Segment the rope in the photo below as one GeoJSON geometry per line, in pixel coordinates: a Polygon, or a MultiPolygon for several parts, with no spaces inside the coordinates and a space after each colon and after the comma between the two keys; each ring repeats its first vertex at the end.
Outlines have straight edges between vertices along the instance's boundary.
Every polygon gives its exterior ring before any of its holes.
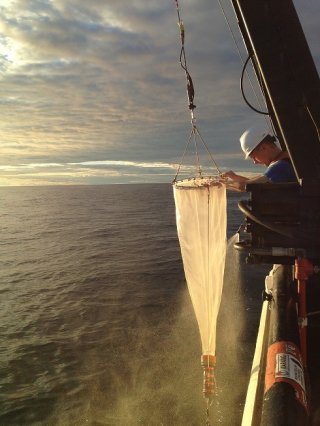
{"type": "Polygon", "coordinates": [[[187,141],[184,152],[180,161],[179,165],[177,169],[176,174],[173,180],[173,183],[175,183],[178,175],[179,175],[181,167],[183,163],[184,158],[187,151],[187,149],[189,145],[194,131],[194,127],[192,127],[189,137],[189,139],[187,141]]]}
{"type": "Polygon", "coordinates": [[[195,124],[194,126],[193,126],[195,130],[202,142],[206,150],[219,174],[220,176],[222,172],[220,170],[209,149],[207,145],[201,135],[195,124]]]}
{"type": "Polygon", "coordinates": [[[195,148],[196,161],[198,173],[198,176],[201,177],[202,175],[202,171],[200,163],[200,159],[198,150],[198,146],[196,136],[196,132],[195,134],[196,127],[194,126],[192,126],[193,133],[193,137],[195,148]]]}
{"type": "Polygon", "coordinates": [[[196,140],[197,135],[200,139],[211,160],[219,175],[223,174],[222,173],[218,165],[214,159],[206,143],[200,133],[197,126],[193,123],[192,128],[189,137],[186,143],[185,148],[177,169],[176,174],[174,178],[172,183],[176,182],[177,178],[180,173],[182,166],[188,147],[190,144],[192,138],[192,136],[195,144],[197,164],[198,166],[198,173],[200,177],[202,174],[199,157],[198,150],[198,146],[196,140]]]}
{"type": "Polygon", "coordinates": [[[179,164],[173,183],[176,182],[177,177],[180,172],[181,166],[191,139],[193,137],[196,155],[196,163],[199,177],[203,176],[202,175],[197,138],[198,136],[210,157],[213,164],[217,171],[220,176],[221,172],[218,166],[210,152],[206,144],[201,136],[195,123],[194,110],[197,107],[194,104],[194,98],[195,94],[193,82],[190,74],[188,70],[185,49],[185,31],[184,24],[181,18],[178,0],[175,0],[178,18],[178,24],[180,32],[181,48],[179,60],[180,64],[186,75],[187,85],[188,105],[191,115],[191,121],[192,127],[190,135],[188,140],[180,163],[179,164]]]}

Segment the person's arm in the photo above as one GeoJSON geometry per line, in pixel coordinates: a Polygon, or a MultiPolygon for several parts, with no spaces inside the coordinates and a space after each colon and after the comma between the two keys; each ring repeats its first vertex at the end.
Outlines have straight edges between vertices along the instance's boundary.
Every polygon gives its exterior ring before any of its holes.
{"type": "Polygon", "coordinates": [[[240,175],[239,175],[230,170],[231,171],[226,172],[221,175],[222,178],[227,178],[235,182],[245,182],[249,180],[250,179],[244,176],[240,175]]]}
{"type": "Polygon", "coordinates": [[[260,175],[254,178],[250,178],[240,175],[237,174],[232,171],[228,171],[228,172],[222,174],[221,177],[223,178],[227,178],[225,182],[225,183],[229,188],[237,190],[242,192],[245,191],[245,186],[249,183],[264,183],[269,182],[269,180],[266,176],[262,175],[260,175]]]}

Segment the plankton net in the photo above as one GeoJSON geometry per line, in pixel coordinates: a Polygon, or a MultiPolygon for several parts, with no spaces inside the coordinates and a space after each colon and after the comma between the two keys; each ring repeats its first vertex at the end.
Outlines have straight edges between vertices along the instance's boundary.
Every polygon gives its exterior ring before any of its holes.
{"type": "Polygon", "coordinates": [[[199,328],[202,346],[202,365],[204,369],[204,384],[203,393],[206,398],[211,398],[215,390],[213,368],[215,364],[216,344],[216,323],[219,310],[222,292],[226,247],[226,186],[214,178],[199,177],[194,179],[175,182],[173,187],[176,210],[176,219],[178,235],[186,280],[199,328]]]}

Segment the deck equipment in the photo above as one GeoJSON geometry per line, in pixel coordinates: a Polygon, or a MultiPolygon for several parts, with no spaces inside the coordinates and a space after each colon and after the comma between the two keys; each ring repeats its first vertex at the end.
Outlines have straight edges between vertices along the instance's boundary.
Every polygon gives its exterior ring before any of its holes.
{"type": "Polygon", "coordinates": [[[266,103],[272,126],[283,149],[287,151],[293,165],[298,183],[260,184],[248,184],[246,189],[251,195],[250,200],[239,203],[239,207],[246,217],[246,229],[251,238],[236,244],[237,248],[247,252],[247,262],[273,264],[272,285],[266,301],[270,312],[266,322],[264,343],[260,354],[261,380],[264,384],[249,401],[252,411],[250,418],[246,415],[243,426],[260,425],[278,426],[282,425],[303,426],[307,424],[319,424],[316,417],[320,404],[319,396],[320,380],[319,358],[320,348],[319,339],[320,325],[320,279],[319,275],[320,253],[320,131],[320,81],[312,56],[292,0],[231,0],[245,45],[266,103]]]}

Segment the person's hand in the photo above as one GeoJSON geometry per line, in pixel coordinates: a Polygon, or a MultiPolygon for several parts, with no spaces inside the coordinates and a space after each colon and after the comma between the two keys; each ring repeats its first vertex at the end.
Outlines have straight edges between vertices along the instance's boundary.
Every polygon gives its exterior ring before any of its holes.
{"type": "Polygon", "coordinates": [[[226,178],[236,181],[238,176],[231,170],[221,174],[221,177],[224,179],[228,179],[226,178]]]}
{"type": "Polygon", "coordinates": [[[226,184],[227,189],[233,189],[231,190],[241,191],[241,192],[245,190],[245,183],[248,179],[237,174],[230,170],[226,172],[221,174],[221,177],[224,181],[225,186],[226,184]]]}

